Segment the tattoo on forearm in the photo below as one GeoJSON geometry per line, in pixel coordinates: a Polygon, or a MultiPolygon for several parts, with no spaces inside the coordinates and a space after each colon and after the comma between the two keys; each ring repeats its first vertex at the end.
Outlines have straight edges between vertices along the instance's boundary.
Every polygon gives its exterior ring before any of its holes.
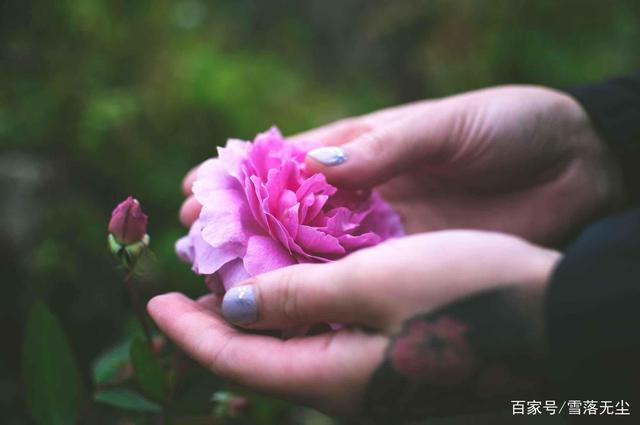
{"type": "Polygon", "coordinates": [[[392,338],[386,352],[384,361],[371,380],[365,400],[365,413],[379,422],[399,423],[404,419],[467,413],[490,409],[496,405],[503,406],[510,397],[533,397],[543,384],[544,358],[541,317],[541,294],[520,292],[515,289],[500,289],[470,297],[435,311],[416,316],[406,321],[401,331],[392,338]]]}

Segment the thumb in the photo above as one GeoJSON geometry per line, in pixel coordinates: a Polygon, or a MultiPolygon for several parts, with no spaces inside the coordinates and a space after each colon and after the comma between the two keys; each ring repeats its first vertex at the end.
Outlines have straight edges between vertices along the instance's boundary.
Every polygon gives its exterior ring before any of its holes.
{"type": "Polygon", "coordinates": [[[357,306],[356,295],[351,293],[349,282],[342,281],[338,272],[339,262],[322,264],[300,264],[286,267],[257,276],[227,291],[222,301],[222,313],[225,319],[234,324],[257,329],[282,329],[300,325],[308,325],[325,322],[354,323],[357,319],[356,315],[362,310],[357,306]]]}
{"type": "Polygon", "coordinates": [[[339,146],[324,146],[308,152],[306,162],[309,172],[323,172],[329,181],[339,186],[351,188],[369,188],[384,182],[403,172],[417,162],[427,159],[431,162],[437,161],[439,151],[447,132],[442,130],[444,126],[440,124],[443,120],[438,118],[436,114],[429,114],[427,119],[423,113],[410,115],[402,119],[380,125],[339,146]]]}

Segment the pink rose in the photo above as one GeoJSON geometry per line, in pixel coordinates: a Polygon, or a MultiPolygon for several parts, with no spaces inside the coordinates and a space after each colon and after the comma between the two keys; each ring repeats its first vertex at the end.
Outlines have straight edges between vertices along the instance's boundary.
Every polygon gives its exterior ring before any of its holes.
{"type": "Polygon", "coordinates": [[[455,386],[469,378],[475,369],[475,359],[466,336],[468,329],[466,325],[444,315],[433,322],[418,320],[412,322],[401,336],[397,338],[390,352],[390,358],[394,369],[410,379],[427,382],[435,386],[446,387],[455,386]]]}
{"type": "Polygon", "coordinates": [[[310,174],[306,172],[305,158],[308,148],[286,142],[276,127],[257,135],[253,143],[230,138],[224,148],[218,148],[218,158],[210,159],[201,165],[193,189],[194,196],[202,205],[202,211],[187,235],[177,242],[176,251],[181,258],[190,263],[195,273],[208,276],[207,282],[213,292],[220,292],[251,276],[297,263],[332,261],[358,249],[376,244],[388,238],[402,235],[401,219],[377,193],[369,191],[350,191],[338,189],[327,182],[323,174],[310,174]]]}

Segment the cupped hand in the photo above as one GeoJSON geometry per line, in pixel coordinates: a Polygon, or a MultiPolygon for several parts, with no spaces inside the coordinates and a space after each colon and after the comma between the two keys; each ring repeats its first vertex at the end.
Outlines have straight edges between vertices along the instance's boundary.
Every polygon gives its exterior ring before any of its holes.
{"type": "MultiPolygon", "coordinates": [[[[312,152],[307,159],[309,171],[322,171],[333,184],[345,187],[376,187],[404,218],[408,233],[454,228],[469,228],[499,231],[518,235],[537,243],[554,244],[561,242],[584,223],[614,207],[621,197],[618,172],[581,106],[568,95],[547,88],[530,86],[505,86],[475,91],[441,99],[418,102],[344,120],[292,137],[293,141],[310,140],[332,147],[339,146],[342,150],[328,149],[312,152]]],[[[181,216],[183,223],[190,224],[199,213],[199,204],[190,197],[183,206],[181,216]]],[[[195,174],[191,173],[184,181],[185,193],[189,193],[195,174]]]]}
{"type": "MultiPolygon", "coordinates": [[[[442,231],[391,240],[377,246],[359,251],[333,263],[295,265],[260,275],[228,291],[224,298],[211,294],[195,302],[180,294],[174,293],[157,296],[149,302],[148,309],[160,329],[187,353],[215,373],[262,391],[293,399],[333,414],[352,414],[361,410],[373,374],[385,361],[390,343],[412,317],[425,316],[427,321],[436,318],[430,315],[478,294],[507,289],[526,294],[527,314],[517,314],[522,319],[540,308],[539,300],[552,268],[559,257],[557,253],[530,244],[518,238],[496,233],[476,231],[442,231]],[[274,337],[247,332],[242,329],[284,329],[319,323],[339,323],[349,325],[336,331],[284,340],[274,337]]],[[[482,349],[465,342],[471,355],[453,363],[432,365],[429,375],[436,385],[448,387],[460,378],[457,370],[473,371],[482,367],[482,349]]],[[[481,322],[499,308],[477,308],[481,322]]],[[[454,329],[473,329],[474,321],[468,317],[468,323],[455,325],[454,329]]],[[[447,350],[446,345],[438,344],[433,350],[447,350]]],[[[520,302],[510,302],[504,305],[512,309],[520,302]]],[[[510,327],[502,324],[491,328],[510,327]]],[[[509,348],[498,344],[502,351],[509,348]]]]}

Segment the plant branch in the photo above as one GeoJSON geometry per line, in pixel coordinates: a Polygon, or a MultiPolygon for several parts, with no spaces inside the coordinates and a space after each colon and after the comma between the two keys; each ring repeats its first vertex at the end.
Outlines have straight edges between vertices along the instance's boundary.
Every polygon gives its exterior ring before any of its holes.
{"type": "Polygon", "coordinates": [[[141,306],[138,294],[133,284],[132,280],[134,267],[132,265],[129,269],[123,280],[123,281],[127,287],[133,308],[136,314],[137,319],[141,325],[145,338],[150,349],[155,355],[155,350],[153,344],[151,332],[145,316],[144,311],[141,306]]]}

